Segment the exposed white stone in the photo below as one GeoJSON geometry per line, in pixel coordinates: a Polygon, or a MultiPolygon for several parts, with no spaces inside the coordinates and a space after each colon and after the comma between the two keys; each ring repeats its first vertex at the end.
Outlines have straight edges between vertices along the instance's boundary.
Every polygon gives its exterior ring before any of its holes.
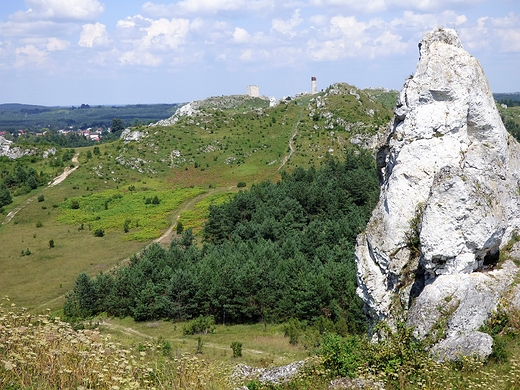
{"type": "Polygon", "coordinates": [[[131,130],[130,128],[126,128],[121,134],[120,138],[125,142],[123,143],[127,143],[131,141],[139,141],[143,138],[145,138],[148,134],[147,132],[143,132],[136,130],[131,130]]]}
{"type": "MultiPolygon", "coordinates": [[[[420,58],[415,75],[406,81],[397,103],[394,120],[377,155],[381,184],[381,196],[364,233],[358,237],[357,249],[359,294],[364,300],[367,313],[373,321],[387,319],[391,322],[398,306],[407,310],[418,294],[412,311],[430,310],[431,314],[444,302],[444,293],[461,294],[459,312],[470,303],[469,296],[479,297],[487,303],[479,311],[465,310],[465,318],[451,316],[449,338],[460,332],[476,330],[495,307],[501,294],[512,280],[509,276],[518,271],[509,266],[500,277],[504,279],[495,290],[486,287],[494,284],[491,274],[468,274],[485,268],[485,262],[495,256],[520,226],[520,216],[518,191],[520,180],[520,147],[504,128],[487,81],[478,61],[464,50],[455,30],[443,29],[428,34],[419,44],[420,58]],[[410,222],[414,219],[419,221],[420,254],[413,256],[407,245],[412,234],[410,222]]],[[[411,325],[427,326],[417,319],[425,314],[410,317],[411,325]]],[[[431,326],[433,319],[426,321],[431,326]]],[[[417,331],[422,335],[427,331],[417,331]]]]}
{"type": "Polygon", "coordinates": [[[17,146],[13,147],[13,141],[8,140],[1,136],[0,137],[0,156],[5,156],[11,159],[16,159],[26,155],[31,155],[35,152],[30,149],[23,149],[17,146]]]}
{"type": "Polygon", "coordinates": [[[506,261],[500,269],[487,272],[459,273],[439,276],[432,283],[427,285],[421,293],[415,300],[409,311],[408,324],[414,327],[414,332],[417,337],[422,338],[434,331],[436,325],[443,324],[442,328],[447,338],[477,330],[483,325],[493,311],[496,311],[500,298],[505,295],[513,282],[518,269],[512,261],[506,261]]]}
{"type": "Polygon", "coordinates": [[[459,360],[463,357],[473,357],[484,361],[492,352],[493,340],[491,336],[485,333],[475,331],[455,336],[455,337],[444,340],[434,346],[431,352],[433,356],[437,358],[438,361],[450,361],[459,360]]]}

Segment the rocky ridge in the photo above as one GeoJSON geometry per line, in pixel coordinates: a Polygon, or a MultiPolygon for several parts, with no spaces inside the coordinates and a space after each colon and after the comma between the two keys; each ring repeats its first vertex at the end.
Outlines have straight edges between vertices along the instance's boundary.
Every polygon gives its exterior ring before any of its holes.
{"type": "Polygon", "coordinates": [[[223,110],[243,107],[249,109],[259,109],[270,107],[270,100],[266,97],[253,97],[246,95],[231,95],[229,96],[212,97],[202,100],[196,100],[186,104],[177,109],[174,115],[169,118],[162,120],[150,125],[151,127],[160,126],[169,126],[178,122],[181,118],[185,117],[204,116],[211,115],[208,110],[223,110]]]}
{"type": "Polygon", "coordinates": [[[377,154],[381,188],[380,198],[364,233],[358,237],[356,252],[358,264],[358,293],[364,300],[366,312],[374,323],[385,319],[391,323],[404,314],[418,337],[432,336],[433,325],[443,321],[443,334],[433,335],[438,344],[434,349],[441,359],[453,358],[456,351],[485,357],[491,352],[490,337],[477,331],[496,308],[500,299],[509,289],[517,272],[516,265],[507,263],[501,270],[488,272],[497,262],[500,251],[520,227],[519,191],[520,175],[520,147],[504,128],[483,70],[477,60],[464,50],[455,30],[440,29],[426,35],[419,44],[420,58],[415,75],[406,81],[397,103],[394,119],[377,154]]]}

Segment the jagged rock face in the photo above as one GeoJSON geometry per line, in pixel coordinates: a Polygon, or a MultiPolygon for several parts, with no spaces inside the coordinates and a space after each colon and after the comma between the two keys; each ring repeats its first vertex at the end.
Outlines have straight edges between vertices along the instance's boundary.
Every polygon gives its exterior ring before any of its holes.
{"type": "Polygon", "coordinates": [[[466,274],[483,269],[519,227],[519,197],[520,149],[516,141],[508,135],[502,123],[486,78],[477,60],[464,50],[455,31],[445,29],[429,33],[419,44],[420,58],[415,75],[406,81],[395,110],[395,117],[377,157],[381,183],[381,196],[363,235],[359,235],[357,249],[359,293],[372,320],[391,319],[397,306],[408,309],[413,298],[421,294],[425,285],[439,283],[444,275],[466,274]],[[413,250],[414,240],[418,247],[413,250]]]}

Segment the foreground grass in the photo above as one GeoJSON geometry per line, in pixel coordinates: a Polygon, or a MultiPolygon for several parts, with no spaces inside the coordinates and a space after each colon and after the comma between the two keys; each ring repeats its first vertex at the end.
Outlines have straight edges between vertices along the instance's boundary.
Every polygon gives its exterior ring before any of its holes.
{"type": "MultiPolygon", "coordinates": [[[[71,325],[47,314],[33,315],[23,308],[19,308],[4,298],[0,308],[0,389],[132,389],[136,388],[155,389],[232,389],[245,384],[250,389],[291,389],[326,390],[341,364],[350,364],[352,356],[362,356],[354,375],[365,379],[365,389],[379,388],[408,390],[417,389],[484,389],[511,390],[520,388],[519,340],[517,335],[509,333],[507,343],[508,361],[499,363],[491,359],[487,364],[465,357],[459,363],[446,364],[436,363],[423,352],[415,350],[400,335],[394,335],[388,340],[379,344],[360,344],[353,350],[338,348],[331,354],[324,354],[320,357],[308,358],[309,354],[303,347],[289,344],[288,339],[283,337],[282,325],[259,324],[231,326],[217,325],[214,333],[202,336],[183,336],[183,325],[159,321],[138,324],[128,319],[104,321],[95,329],[74,330],[71,325]],[[254,378],[240,378],[233,374],[235,365],[242,363],[258,367],[277,366],[306,358],[308,362],[298,375],[289,382],[276,385],[263,383],[254,378]],[[233,357],[230,345],[234,341],[243,342],[242,357],[233,357]]],[[[345,339],[337,338],[340,347],[345,339]]]]}
{"type": "Polygon", "coordinates": [[[102,335],[99,331],[93,330],[74,331],[69,324],[47,315],[32,316],[24,310],[17,310],[13,307],[4,308],[0,307],[0,389],[63,389],[67,388],[82,389],[129,389],[144,388],[167,389],[226,389],[233,388],[230,378],[230,366],[224,364],[210,363],[198,356],[187,354],[172,357],[163,344],[152,343],[140,344],[138,348],[125,348],[120,344],[111,340],[110,335],[102,335]]]}

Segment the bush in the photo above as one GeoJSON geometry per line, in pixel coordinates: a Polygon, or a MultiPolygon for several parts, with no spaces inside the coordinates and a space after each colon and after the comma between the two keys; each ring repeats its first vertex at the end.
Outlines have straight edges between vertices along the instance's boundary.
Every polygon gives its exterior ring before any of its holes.
{"type": "Polygon", "coordinates": [[[40,221],[39,220],[36,224],[36,228],[40,228],[43,227],[43,223],[40,221]]]}
{"type": "Polygon", "coordinates": [[[284,337],[289,337],[289,343],[294,345],[298,343],[299,337],[304,329],[305,328],[304,323],[300,322],[299,320],[295,318],[291,318],[283,327],[284,331],[284,337]]]}
{"type": "Polygon", "coordinates": [[[238,188],[246,187],[247,183],[246,185],[246,182],[240,181],[242,182],[238,182],[237,185],[238,188]]]}
{"type": "Polygon", "coordinates": [[[98,229],[96,229],[93,233],[94,236],[97,237],[103,237],[105,234],[104,230],[100,228],[98,229]]]}
{"type": "Polygon", "coordinates": [[[79,201],[77,200],[72,200],[71,203],[71,209],[78,209],[80,208],[79,201]]]}
{"type": "Polygon", "coordinates": [[[215,322],[213,316],[204,316],[200,315],[198,318],[191,321],[186,325],[185,325],[183,330],[183,334],[186,335],[204,334],[213,333],[215,328],[214,326],[215,322]]]}
{"type": "Polygon", "coordinates": [[[355,377],[356,371],[363,361],[364,348],[361,347],[360,338],[357,336],[350,336],[346,338],[343,338],[337,335],[329,333],[325,333],[323,336],[322,343],[319,353],[323,359],[323,364],[325,368],[331,371],[332,375],[351,378],[355,377]]]}
{"type": "Polygon", "coordinates": [[[44,195],[42,194],[40,195],[39,195],[37,199],[39,203],[40,202],[43,202],[44,200],[44,195]]]}
{"type": "Polygon", "coordinates": [[[238,342],[234,341],[236,342],[232,342],[230,347],[232,348],[233,352],[233,358],[241,357],[242,355],[242,343],[238,342]]]}
{"type": "Polygon", "coordinates": [[[51,249],[55,247],[55,244],[53,239],[52,239],[50,240],[49,241],[49,248],[51,249]]]}

